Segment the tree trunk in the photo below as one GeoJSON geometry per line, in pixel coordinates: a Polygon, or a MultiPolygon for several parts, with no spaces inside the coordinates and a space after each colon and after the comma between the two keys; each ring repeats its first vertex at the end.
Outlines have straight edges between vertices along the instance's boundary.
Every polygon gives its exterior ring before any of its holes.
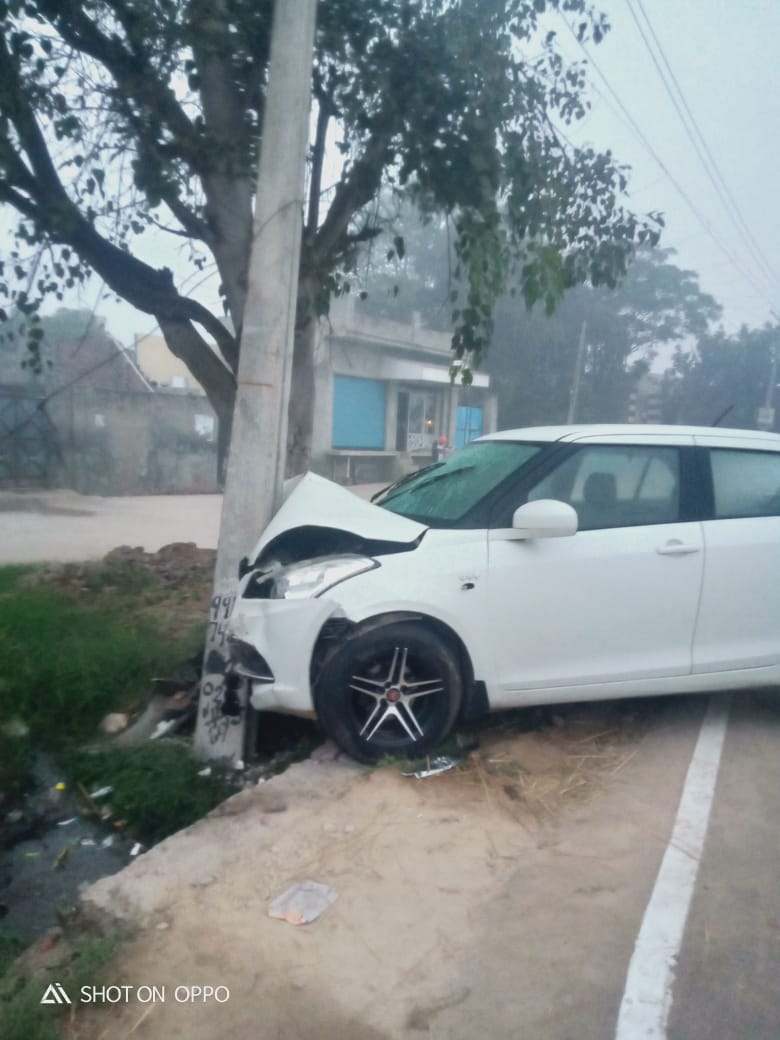
{"type": "Polygon", "coordinates": [[[160,327],[167,344],[172,353],[183,361],[203,387],[216,414],[218,423],[217,454],[217,479],[220,486],[224,483],[225,468],[230,441],[236,388],[234,376],[203,339],[191,322],[159,318],[160,327]]]}
{"type": "Polygon", "coordinates": [[[316,294],[314,280],[310,277],[302,276],[299,284],[288,421],[286,477],[295,476],[308,470],[311,462],[313,425],[315,405],[315,356],[318,322],[315,304],[316,294]]]}

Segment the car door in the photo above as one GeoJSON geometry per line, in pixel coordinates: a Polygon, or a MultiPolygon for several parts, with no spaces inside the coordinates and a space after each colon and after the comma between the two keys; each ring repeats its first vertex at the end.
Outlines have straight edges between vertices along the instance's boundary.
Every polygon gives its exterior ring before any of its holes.
{"type": "Polygon", "coordinates": [[[749,437],[728,439],[714,435],[695,438],[706,451],[712,479],[712,517],[703,523],[707,561],[694,643],[694,672],[703,673],[776,666],[780,661],[780,451],[767,450],[769,442],[749,437]]]}
{"type": "Polygon", "coordinates": [[[691,518],[683,481],[693,449],[683,447],[681,435],[673,442],[649,443],[640,436],[627,443],[581,441],[537,483],[523,494],[522,499],[555,498],[575,506],[581,526],[575,536],[518,541],[504,526],[488,532],[489,621],[498,690],[494,702],[517,703],[519,691],[560,687],[586,687],[599,684],[688,675],[692,667],[692,642],[703,573],[703,542],[700,522],[691,518]]]}

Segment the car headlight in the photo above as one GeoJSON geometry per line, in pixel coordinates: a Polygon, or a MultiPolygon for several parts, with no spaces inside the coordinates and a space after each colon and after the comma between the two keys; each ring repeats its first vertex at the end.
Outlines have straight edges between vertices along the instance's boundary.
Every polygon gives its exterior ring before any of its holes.
{"type": "Polygon", "coordinates": [[[281,599],[315,598],[347,579],[380,566],[376,560],[359,556],[342,556],[305,561],[282,569],[273,574],[270,598],[281,599]]]}

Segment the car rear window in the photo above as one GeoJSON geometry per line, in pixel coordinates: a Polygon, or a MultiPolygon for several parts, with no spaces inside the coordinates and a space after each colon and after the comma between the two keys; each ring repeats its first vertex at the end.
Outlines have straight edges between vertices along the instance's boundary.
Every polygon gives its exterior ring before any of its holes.
{"type": "Polygon", "coordinates": [[[487,495],[539,453],[541,445],[523,442],[495,441],[480,441],[468,445],[442,461],[429,467],[387,491],[376,504],[393,512],[433,526],[445,526],[458,522],[487,495]]]}
{"type": "Polygon", "coordinates": [[[780,453],[743,450],[713,449],[711,455],[716,519],[774,516],[780,515],[780,453]]]}

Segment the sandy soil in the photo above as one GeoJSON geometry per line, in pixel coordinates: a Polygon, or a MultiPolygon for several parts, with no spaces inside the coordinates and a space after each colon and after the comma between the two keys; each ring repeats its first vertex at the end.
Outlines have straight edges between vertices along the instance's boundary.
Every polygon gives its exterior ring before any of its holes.
{"type": "MultiPolygon", "coordinates": [[[[112,497],[84,496],[72,491],[42,491],[18,492],[0,491],[0,565],[5,564],[51,561],[68,562],[102,558],[109,550],[120,545],[139,546],[151,553],[172,542],[193,542],[201,548],[215,548],[217,544],[222,504],[222,495],[171,495],[112,497]]],[[[383,485],[372,484],[356,486],[350,489],[367,499],[383,485]]]]}
{"type": "Polygon", "coordinates": [[[666,825],[661,804],[680,781],[690,747],[684,741],[679,760],[644,735],[650,716],[602,706],[579,707],[537,733],[489,733],[477,755],[456,770],[423,781],[405,777],[394,767],[369,771],[327,752],[233,798],[207,819],[145,854],[119,875],[100,881],[85,894],[88,908],[133,924],[139,929],[103,984],[167,987],[165,1003],[130,1001],[99,1010],[80,1007],[70,1015],[70,1040],[135,1037],[210,1040],[216,1037],[340,1040],[377,1038],[568,1037],[602,1039],[608,1026],[596,1016],[596,1032],[575,1027],[578,988],[589,997],[607,993],[605,1018],[613,1014],[636,925],[633,915],[660,856],[666,825]],[[332,886],[338,897],[317,922],[299,927],[268,917],[268,904],[291,884],[310,879],[332,886]],[[173,999],[176,986],[229,986],[229,1001],[182,1004],[173,999]],[[664,755],[663,779],[647,784],[648,757],[664,755]]]}

